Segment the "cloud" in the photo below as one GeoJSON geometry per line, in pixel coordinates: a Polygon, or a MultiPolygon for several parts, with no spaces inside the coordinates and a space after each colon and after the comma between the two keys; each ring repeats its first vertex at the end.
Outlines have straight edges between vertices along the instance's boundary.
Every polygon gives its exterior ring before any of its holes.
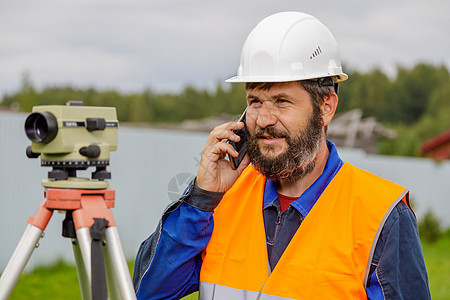
{"type": "Polygon", "coordinates": [[[378,66],[392,72],[398,63],[408,65],[421,61],[450,64],[450,42],[445,31],[450,27],[450,19],[446,15],[450,8],[448,0],[431,0],[427,2],[415,0],[365,2],[353,0],[336,2],[325,1],[319,5],[311,1],[286,0],[282,2],[265,0],[257,1],[202,1],[168,0],[92,1],[58,1],[54,0],[28,1],[3,0],[0,5],[0,94],[17,90],[22,72],[29,71],[33,82],[39,87],[68,83],[80,86],[92,86],[98,88],[114,88],[127,91],[150,87],[156,90],[176,91],[188,84],[204,87],[213,87],[218,82],[234,74],[238,65],[241,48],[248,33],[261,19],[273,13],[288,10],[304,11],[317,17],[330,28],[340,45],[343,61],[351,66],[366,70],[378,66]]]}

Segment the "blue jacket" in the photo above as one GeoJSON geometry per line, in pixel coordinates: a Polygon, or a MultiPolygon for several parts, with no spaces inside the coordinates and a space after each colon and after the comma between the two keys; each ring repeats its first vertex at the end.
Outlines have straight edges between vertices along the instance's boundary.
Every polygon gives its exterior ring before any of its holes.
{"type": "MultiPolygon", "coordinates": [[[[201,190],[192,182],[179,201],[172,203],[165,211],[156,231],[142,243],[136,258],[133,280],[138,299],[178,299],[198,290],[200,269],[202,264],[201,253],[205,248],[212,233],[214,220],[211,215],[224,194],[201,190]]],[[[427,274],[419,238],[415,217],[410,209],[404,202],[400,201],[387,219],[376,246],[366,290],[369,299],[431,299],[429,291],[427,274]]],[[[281,212],[275,184],[268,180],[265,187],[263,203],[263,211],[270,267],[274,268],[292,237],[323,191],[343,164],[333,144],[328,141],[330,155],[322,175],[285,211],[281,212]]]]}

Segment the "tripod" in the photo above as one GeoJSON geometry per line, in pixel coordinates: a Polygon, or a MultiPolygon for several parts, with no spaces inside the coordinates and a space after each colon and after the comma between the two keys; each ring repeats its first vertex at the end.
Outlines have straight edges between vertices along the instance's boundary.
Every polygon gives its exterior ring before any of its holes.
{"type": "Polygon", "coordinates": [[[115,191],[107,188],[108,184],[103,181],[96,181],[74,176],[63,180],[44,180],[41,184],[45,187],[44,200],[34,215],[28,219],[28,225],[21,239],[7,265],[0,279],[0,300],[6,299],[9,297],[52,216],[54,210],[66,211],[66,217],[63,223],[63,236],[72,238],[72,244],[81,293],[83,299],[107,299],[106,282],[111,299],[136,299],[128,268],[119,237],[118,231],[110,208],[114,207],[115,191]],[[103,254],[105,259],[103,265],[103,254]]]}

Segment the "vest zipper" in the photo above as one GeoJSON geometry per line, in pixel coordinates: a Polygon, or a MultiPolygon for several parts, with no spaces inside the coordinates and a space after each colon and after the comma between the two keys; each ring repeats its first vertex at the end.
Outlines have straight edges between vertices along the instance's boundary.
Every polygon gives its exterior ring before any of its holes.
{"type": "Polygon", "coordinates": [[[275,245],[275,244],[279,230],[281,222],[282,214],[281,210],[280,212],[279,210],[277,213],[277,218],[275,224],[276,224],[275,231],[273,239],[273,245],[275,245]]]}

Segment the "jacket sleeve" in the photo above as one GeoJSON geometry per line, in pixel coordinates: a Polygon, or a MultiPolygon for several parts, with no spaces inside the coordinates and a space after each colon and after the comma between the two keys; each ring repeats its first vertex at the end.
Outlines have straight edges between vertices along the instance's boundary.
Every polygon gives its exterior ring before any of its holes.
{"type": "Polygon", "coordinates": [[[201,253],[205,248],[211,236],[213,228],[213,211],[220,201],[224,193],[217,193],[205,191],[197,187],[194,180],[188,187],[179,201],[170,204],[164,212],[155,232],[141,244],[135,262],[133,282],[138,299],[178,299],[193,292],[198,290],[200,269],[202,264],[201,253]]]}
{"type": "Polygon", "coordinates": [[[388,218],[382,230],[380,237],[376,246],[371,268],[375,270],[370,277],[370,282],[367,289],[368,298],[372,300],[377,299],[383,299],[387,300],[398,299],[431,299],[428,282],[428,278],[419,236],[416,220],[414,215],[407,205],[401,200],[397,205],[388,218]]]}

